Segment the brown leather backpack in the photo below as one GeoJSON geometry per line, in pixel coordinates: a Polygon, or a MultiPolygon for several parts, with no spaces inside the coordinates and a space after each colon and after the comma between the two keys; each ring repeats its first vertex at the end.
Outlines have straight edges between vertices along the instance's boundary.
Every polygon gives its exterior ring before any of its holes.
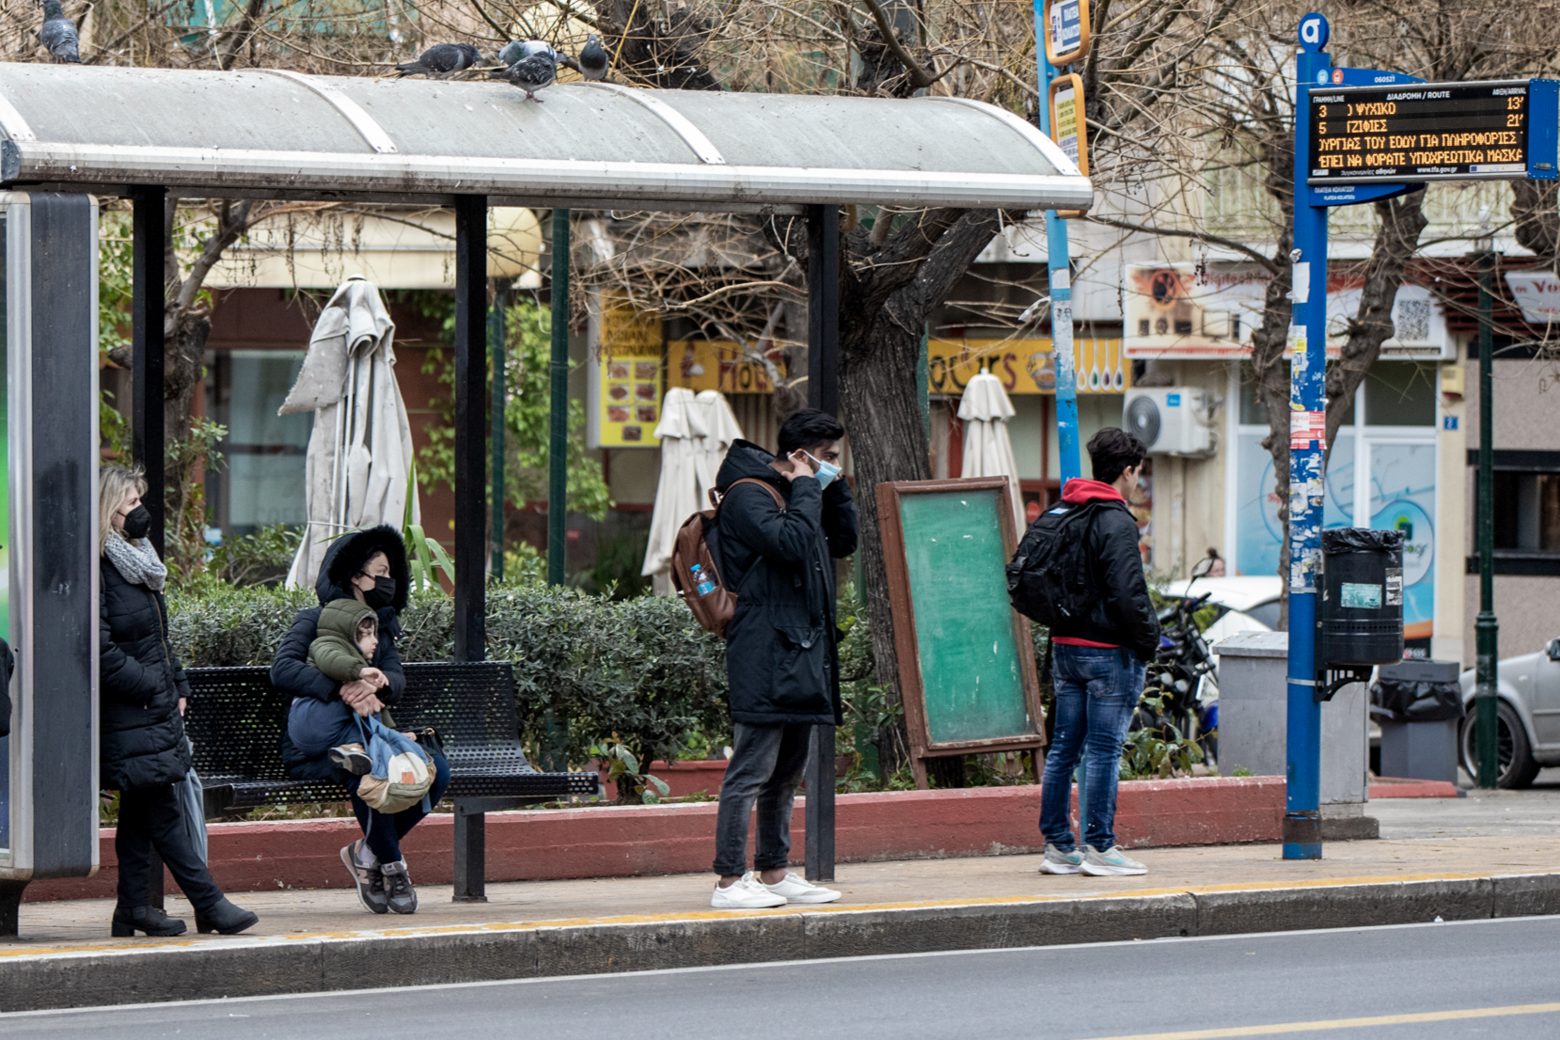
{"type": "MultiPolygon", "coordinates": [[[[713,487],[709,492],[712,508],[692,514],[678,530],[671,555],[671,578],[674,586],[687,604],[701,627],[723,639],[736,609],[737,593],[723,582],[718,562],[719,540],[718,515],[722,498],[713,487]]],[[[743,478],[731,483],[726,492],[742,484],[755,484],[763,487],[774,499],[777,506],[783,510],[785,503],[781,493],[770,484],[758,478],[743,478]]]]}

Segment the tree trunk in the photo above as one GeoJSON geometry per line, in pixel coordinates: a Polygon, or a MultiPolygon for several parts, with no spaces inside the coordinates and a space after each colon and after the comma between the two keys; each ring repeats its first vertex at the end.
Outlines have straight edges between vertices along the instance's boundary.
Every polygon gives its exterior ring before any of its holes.
{"type": "Polygon", "coordinates": [[[920,420],[916,379],[920,320],[904,314],[900,323],[890,313],[909,309],[902,304],[881,310],[875,320],[859,331],[859,346],[844,354],[840,375],[841,416],[849,432],[861,525],[860,543],[865,587],[861,590],[868,615],[877,683],[883,687],[898,690],[897,661],[875,490],[881,482],[930,479],[929,446],[920,420]]]}

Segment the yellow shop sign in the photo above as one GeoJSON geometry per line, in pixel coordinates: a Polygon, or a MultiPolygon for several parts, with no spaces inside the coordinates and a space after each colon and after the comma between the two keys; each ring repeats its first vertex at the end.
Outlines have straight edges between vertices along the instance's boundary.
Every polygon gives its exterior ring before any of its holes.
{"type": "MultiPolygon", "coordinates": [[[[1046,395],[1055,394],[1055,372],[1052,340],[1047,337],[1020,339],[930,339],[928,346],[928,391],[935,395],[959,395],[974,374],[987,369],[999,378],[1010,395],[1046,395]]],[[[1077,392],[1081,394],[1122,394],[1131,384],[1131,362],[1124,357],[1119,338],[1079,338],[1075,340],[1077,392]]]]}

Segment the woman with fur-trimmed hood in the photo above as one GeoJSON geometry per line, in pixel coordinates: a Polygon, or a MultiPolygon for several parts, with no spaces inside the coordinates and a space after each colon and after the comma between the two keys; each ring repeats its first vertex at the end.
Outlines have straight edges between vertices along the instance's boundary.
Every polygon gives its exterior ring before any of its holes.
{"type": "MultiPolygon", "coordinates": [[[[279,690],[293,695],[288,729],[292,732],[337,732],[355,715],[367,717],[393,705],[404,689],[405,677],[395,643],[401,633],[398,616],[407,603],[410,575],[405,545],[398,531],[386,524],[341,536],[326,549],[315,586],[321,606],[300,611],[272,660],[271,683],[279,690]],[[309,662],[310,647],[319,635],[320,614],[327,604],[343,599],[354,599],[376,612],[379,639],[369,666],[377,674],[343,682],[331,679],[309,662]]],[[[426,814],[421,805],[393,814],[378,813],[355,796],[360,778],[332,764],[329,747],[313,743],[301,747],[284,735],[282,755],[289,774],[296,779],[336,781],[346,787],[364,837],[342,848],[341,856],[364,907],[375,914],[416,912],[417,900],[400,847],[401,840],[426,814]]],[[[426,804],[437,804],[449,784],[450,772],[446,759],[433,747],[425,748],[434,763],[435,779],[426,804]]]]}

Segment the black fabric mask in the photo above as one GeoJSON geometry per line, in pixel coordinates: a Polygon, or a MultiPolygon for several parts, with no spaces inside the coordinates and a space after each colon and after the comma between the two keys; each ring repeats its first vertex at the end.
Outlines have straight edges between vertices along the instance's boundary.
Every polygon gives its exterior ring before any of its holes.
{"type": "Polygon", "coordinates": [[[396,592],[396,581],[390,576],[378,576],[374,579],[374,588],[364,593],[364,601],[366,605],[375,609],[380,609],[392,606],[396,592]]]}
{"type": "Polygon", "coordinates": [[[152,522],[152,516],[143,503],[125,515],[123,519],[123,532],[126,538],[134,540],[144,538],[148,535],[152,522]]]}

